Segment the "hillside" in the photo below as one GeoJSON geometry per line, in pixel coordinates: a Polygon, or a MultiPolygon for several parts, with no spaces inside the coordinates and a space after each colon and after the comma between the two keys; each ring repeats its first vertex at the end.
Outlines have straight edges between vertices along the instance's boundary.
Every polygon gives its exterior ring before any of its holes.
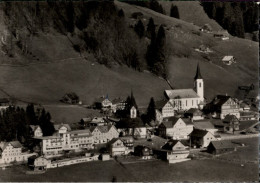
{"type": "MultiPolygon", "coordinates": [[[[110,98],[119,97],[125,98],[133,90],[138,104],[145,107],[149,101],[150,97],[154,97],[158,99],[162,98],[164,89],[169,88],[166,82],[154,75],[147,72],[138,72],[122,64],[112,64],[108,67],[98,63],[91,49],[85,52],[79,53],[73,48],[72,42],[77,43],[82,43],[79,36],[59,33],[56,29],[51,27],[49,32],[39,32],[28,40],[28,45],[31,45],[30,50],[31,54],[25,55],[18,52],[13,58],[1,54],[0,77],[0,89],[15,97],[26,101],[47,104],[57,104],[62,96],[66,93],[72,91],[77,93],[82,101],[87,104],[91,104],[95,98],[108,94],[110,98]]],[[[257,63],[258,43],[230,36],[230,41],[221,41],[214,38],[212,34],[203,33],[199,33],[199,19],[190,23],[190,17],[187,15],[181,20],[157,13],[149,9],[115,1],[116,8],[123,10],[125,15],[125,22],[129,25],[135,24],[136,20],[130,17],[133,12],[142,12],[144,16],[142,20],[145,26],[151,16],[158,28],[162,23],[166,31],[167,59],[169,79],[175,88],[192,88],[197,63],[200,63],[202,74],[205,80],[205,93],[207,98],[211,98],[218,93],[234,95],[239,93],[236,91],[238,85],[247,85],[253,83],[258,87],[258,70],[257,63]],[[214,52],[209,55],[211,61],[210,62],[203,58],[203,54],[194,51],[194,48],[198,48],[202,44],[211,48],[214,52]],[[237,63],[230,66],[226,66],[221,63],[221,58],[226,55],[234,55],[237,59],[237,63]]],[[[139,57],[145,54],[147,42],[150,42],[146,37],[139,40],[134,36],[133,39],[140,49],[139,57]]],[[[183,11],[180,5],[181,17],[189,6],[199,6],[194,2],[188,2],[194,4],[182,5],[183,11]]],[[[202,20],[201,25],[208,21],[207,16],[204,12],[200,12],[202,20]]],[[[4,22],[0,22],[1,35],[6,28],[4,22]]],[[[212,26],[215,30],[219,30],[218,24],[212,22],[212,26]]],[[[127,30],[134,32],[128,25],[127,30]]],[[[78,30],[74,30],[76,35],[78,30]]]]}

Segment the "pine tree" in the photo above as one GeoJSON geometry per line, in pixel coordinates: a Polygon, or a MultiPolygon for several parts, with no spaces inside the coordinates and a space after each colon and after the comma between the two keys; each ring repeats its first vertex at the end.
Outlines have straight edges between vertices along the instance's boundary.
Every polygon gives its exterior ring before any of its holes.
{"type": "Polygon", "coordinates": [[[147,109],[147,118],[148,122],[151,122],[152,120],[155,121],[156,119],[156,118],[155,103],[153,97],[150,99],[150,102],[147,109]]]}
{"type": "Polygon", "coordinates": [[[178,7],[174,5],[171,5],[170,14],[171,17],[178,18],[179,19],[180,18],[179,13],[178,7]]]}
{"type": "Polygon", "coordinates": [[[134,29],[135,31],[139,37],[140,38],[142,38],[144,35],[144,29],[145,31],[144,26],[141,20],[140,19],[136,25],[135,25],[134,29]]]}
{"type": "Polygon", "coordinates": [[[151,41],[154,41],[156,36],[154,35],[156,34],[155,31],[155,26],[153,18],[150,18],[147,26],[146,33],[147,37],[151,39],[151,41]]]}
{"type": "Polygon", "coordinates": [[[75,15],[74,9],[73,2],[70,0],[69,3],[65,4],[67,5],[66,9],[67,13],[67,20],[68,18],[67,23],[67,28],[68,32],[72,33],[73,31],[74,33],[74,13],[75,15]]]}
{"type": "Polygon", "coordinates": [[[123,10],[121,8],[118,12],[118,16],[120,17],[124,17],[125,15],[123,10]]]}

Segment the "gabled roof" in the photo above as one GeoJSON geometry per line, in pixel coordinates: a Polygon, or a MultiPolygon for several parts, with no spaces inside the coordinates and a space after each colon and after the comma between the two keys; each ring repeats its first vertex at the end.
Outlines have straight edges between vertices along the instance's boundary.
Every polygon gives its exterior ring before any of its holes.
{"type": "Polygon", "coordinates": [[[228,101],[231,97],[226,95],[217,95],[213,100],[211,103],[216,106],[221,106],[228,101]]]}
{"type": "Polygon", "coordinates": [[[191,114],[196,114],[199,115],[197,114],[202,115],[202,111],[198,110],[200,109],[194,108],[190,108],[189,110],[184,113],[191,114]]]}
{"type": "Polygon", "coordinates": [[[177,143],[181,143],[184,147],[185,146],[181,141],[177,140],[170,140],[161,148],[167,150],[172,150],[172,149],[177,143]]]}
{"type": "Polygon", "coordinates": [[[120,139],[118,138],[114,138],[107,143],[108,146],[113,144],[117,141],[119,140],[120,141],[123,143],[124,142],[120,139]]]}
{"type": "Polygon", "coordinates": [[[171,99],[176,99],[180,98],[178,99],[185,98],[199,98],[198,94],[192,89],[176,89],[172,90],[165,90],[165,92],[168,98],[171,99]]]}
{"type": "Polygon", "coordinates": [[[74,130],[69,132],[69,134],[80,134],[78,135],[83,134],[90,134],[91,133],[89,129],[86,129],[82,130],[74,130]]]}
{"type": "Polygon", "coordinates": [[[161,101],[156,101],[155,104],[155,108],[160,110],[169,102],[166,100],[159,100],[161,101]]]}
{"type": "Polygon", "coordinates": [[[41,129],[39,125],[29,125],[32,130],[34,131],[39,127],[41,129]]]}
{"type": "Polygon", "coordinates": [[[211,143],[215,149],[231,148],[235,148],[235,146],[232,142],[228,141],[211,141],[211,143]]]}
{"type": "Polygon", "coordinates": [[[55,130],[57,131],[62,127],[64,126],[65,127],[69,130],[67,131],[71,131],[71,128],[69,124],[56,124],[58,125],[54,125],[55,130]]]}
{"type": "Polygon", "coordinates": [[[235,58],[233,57],[235,56],[224,56],[222,60],[223,61],[229,61],[235,58]]]}
{"type": "Polygon", "coordinates": [[[169,120],[167,121],[163,121],[162,124],[167,128],[171,128],[180,120],[181,120],[187,125],[193,125],[193,124],[190,119],[186,118],[171,117],[165,119],[169,120]]]}
{"type": "Polygon", "coordinates": [[[106,126],[97,126],[91,127],[88,129],[92,132],[91,133],[97,128],[101,133],[105,133],[109,132],[109,130],[114,126],[112,125],[108,125],[106,126]]]}
{"type": "Polygon", "coordinates": [[[197,122],[197,121],[192,124],[194,124],[194,128],[199,129],[203,129],[201,130],[206,129],[215,129],[213,124],[209,121],[201,121],[197,122]]]}
{"type": "Polygon", "coordinates": [[[14,148],[22,148],[23,147],[21,143],[18,141],[9,141],[11,142],[6,142],[0,143],[0,147],[3,151],[10,143],[14,148]]]}
{"type": "Polygon", "coordinates": [[[209,133],[211,133],[205,130],[194,129],[192,133],[191,132],[191,136],[196,137],[203,137],[209,133]]]}

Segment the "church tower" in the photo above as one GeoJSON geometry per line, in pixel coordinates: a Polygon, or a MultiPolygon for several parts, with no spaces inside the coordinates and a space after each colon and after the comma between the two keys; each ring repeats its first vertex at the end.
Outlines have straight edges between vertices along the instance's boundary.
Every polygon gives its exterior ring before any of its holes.
{"type": "Polygon", "coordinates": [[[202,76],[201,76],[199,64],[197,66],[196,76],[195,74],[194,81],[194,89],[195,91],[201,99],[201,101],[204,101],[204,84],[202,76]]]}

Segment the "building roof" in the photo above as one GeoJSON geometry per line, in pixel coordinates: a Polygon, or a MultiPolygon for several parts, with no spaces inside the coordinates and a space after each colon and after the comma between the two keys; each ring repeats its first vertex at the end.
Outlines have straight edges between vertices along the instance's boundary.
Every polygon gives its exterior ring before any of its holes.
{"type": "Polygon", "coordinates": [[[167,121],[163,121],[162,124],[167,128],[171,128],[176,124],[179,119],[183,121],[186,125],[193,125],[193,124],[190,119],[186,118],[171,117],[165,119],[169,120],[167,121]]]}
{"type": "Polygon", "coordinates": [[[192,124],[194,124],[194,128],[199,129],[215,129],[213,124],[209,121],[201,121],[197,122],[197,121],[192,124]]]}
{"type": "Polygon", "coordinates": [[[176,89],[172,90],[165,90],[165,92],[168,98],[171,99],[176,99],[180,98],[178,99],[187,98],[199,98],[198,94],[192,89],[176,89]]]}
{"type": "Polygon", "coordinates": [[[32,130],[34,131],[39,127],[41,126],[37,125],[29,125],[32,130]]]}
{"type": "Polygon", "coordinates": [[[55,130],[57,131],[62,127],[64,126],[65,127],[69,130],[67,131],[71,131],[71,128],[69,124],[58,124],[54,125],[55,130]]]}
{"type": "Polygon", "coordinates": [[[125,103],[125,100],[124,100],[120,98],[116,98],[112,100],[112,103],[115,104],[121,103],[125,103]]]}
{"type": "Polygon", "coordinates": [[[89,133],[90,134],[91,133],[89,129],[84,129],[82,130],[74,130],[69,132],[69,134],[84,134],[89,133]]]}
{"type": "Polygon", "coordinates": [[[211,143],[215,149],[232,148],[235,148],[235,145],[230,141],[226,141],[228,140],[224,141],[211,141],[211,143]]]}
{"type": "Polygon", "coordinates": [[[224,56],[222,60],[223,61],[229,61],[235,58],[233,57],[235,56],[224,56]]]}
{"type": "Polygon", "coordinates": [[[172,149],[177,143],[181,143],[184,147],[185,146],[181,141],[177,140],[170,140],[161,148],[167,150],[172,150],[172,149]]]}
{"type": "Polygon", "coordinates": [[[15,148],[22,148],[23,147],[21,143],[18,141],[9,141],[11,142],[6,142],[0,143],[0,147],[3,151],[8,145],[9,144],[10,144],[15,148]]]}
{"type": "Polygon", "coordinates": [[[194,80],[199,79],[203,79],[201,75],[200,70],[199,64],[198,62],[196,74],[194,78],[194,80]]]}
{"type": "Polygon", "coordinates": [[[203,137],[209,133],[211,133],[205,130],[194,129],[192,133],[191,132],[191,136],[196,137],[203,137]]]}
{"type": "Polygon", "coordinates": [[[216,106],[221,106],[228,101],[231,97],[226,95],[217,95],[213,100],[211,103],[216,106]]]}
{"type": "Polygon", "coordinates": [[[155,108],[160,110],[169,102],[166,100],[159,100],[161,101],[156,101],[155,104],[155,108]]]}
{"type": "Polygon", "coordinates": [[[33,139],[47,140],[50,139],[61,139],[61,137],[53,135],[54,136],[49,136],[37,137],[33,137],[33,139]]]}
{"type": "Polygon", "coordinates": [[[202,111],[198,110],[200,109],[194,108],[190,108],[189,110],[184,113],[189,114],[193,114],[194,115],[195,114],[201,116],[203,114],[202,111]]]}
{"type": "Polygon", "coordinates": [[[118,138],[114,138],[107,143],[108,146],[113,144],[117,141],[119,140],[123,143],[124,142],[120,139],[118,138]]]}
{"type": "Polygon", "coordinates": [[[112,125],[108,125],[104,126],[98,126],[90,127],[89,129],[92,133],[96,128],[102,133],[106,133],[114,126],[112,125]]]}
{"type": "Polygon", "coordinates": [[[165,144],[167,140],[163,138],[156,136],[154,136],[151,138],[152,139],[148,141],[147,139],[143,139],[134,141],[134,145],[136,146],[140,145],[141,146],[149,147],[151,149],[159,149],[157,150],[161,149],[161,147],[165,144]]]}

